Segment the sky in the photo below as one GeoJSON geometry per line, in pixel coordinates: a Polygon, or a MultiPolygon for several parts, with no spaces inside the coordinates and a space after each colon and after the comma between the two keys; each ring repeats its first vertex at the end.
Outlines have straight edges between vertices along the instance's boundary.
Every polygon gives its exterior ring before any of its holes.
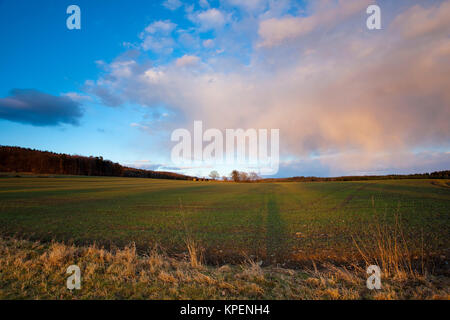
{"type": "Polygon", "coordinates": [[[231,129],[279,129],[279,171],[273,177],[302,176],[328,176],[427,172],[450,169],[450,1],[399,0],[395,1],[341,0],[296,1],[292,0],[202,0],[196,1],[174,0],[153,1],[59,0],[25,1],[0,0],[0,143],[61,153],[99,156],[128,166],[206,176],[213,169],[226,176],[235,167],[210,165],[178,166],[172,162],[171,151],[175,144],[170,137],[177,127],[192,130],[194,121],[202,121],[204,128],[231,129]],[[381,9],[381,30],[368,30],[366,7],[376,3],[381,9]],[[77,4],[81,11],[81,30],[69,30],[66,25],[68,5],[77,4]]]}

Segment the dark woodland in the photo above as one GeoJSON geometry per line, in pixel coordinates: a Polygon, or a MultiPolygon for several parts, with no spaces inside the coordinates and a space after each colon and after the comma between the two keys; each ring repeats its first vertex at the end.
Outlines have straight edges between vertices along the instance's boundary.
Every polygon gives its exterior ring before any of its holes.
{"type": "Polygon", "coordinates": [[[0,172],[9,172],[43,174],[68,175],[99,176],[134,177],[165,179],[192,180],[193,178],[188,176],[170,172],[165,172],[137,169],[123,166],[117,163],[98,157],[89,157],[74,155],[61,154],[18,147],[0,146],[0,172]]]}

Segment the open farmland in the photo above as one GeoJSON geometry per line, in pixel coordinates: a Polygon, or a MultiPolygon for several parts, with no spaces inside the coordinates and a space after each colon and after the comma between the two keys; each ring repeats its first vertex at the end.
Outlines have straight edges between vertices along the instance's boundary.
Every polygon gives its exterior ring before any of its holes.
{"type": "Polygon", "coordinates": [[[203,248],[206,260],[211,263],[226,263],[240,261],[246,258],[262,260],[264,264],[293,264],[311,260],[324,261],[349,261],[359,256],[353,239],[366,239],[369,226],[375,222],[389,225],[395,223],[396,218],[401,220],[403,232],[410,250],[443,256],[449,248],[450,204],[450,190],[448,180],[397,180],[350,182],[293,183],[241,183],[203,182],[103,177],[6,177],[0,179],[0,228],[3,235],[12,235],[33,240],[48,241],[53,240],[71,242],[81,245],[96,244],[107,247],[123,247],[134,242],[139,251],[145,251],[157,244],[167,252],[175,255],[186,251],[185,239],[192,239],[203,248]]]}

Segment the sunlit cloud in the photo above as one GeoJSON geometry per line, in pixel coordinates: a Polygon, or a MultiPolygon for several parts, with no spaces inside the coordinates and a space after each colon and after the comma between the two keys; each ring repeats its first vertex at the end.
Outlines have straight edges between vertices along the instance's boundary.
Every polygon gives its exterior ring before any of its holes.
{"type": "MultiPolygon", "coordinates": [[[[162,105],[179,115],[175,120],[166,123],[166,129],[190,126],[194,120],[201,120],[210,128],[280,128],[281,157],[308,158],[310,164],[319,163],[324,172],[339,173],[376,170],[423,170],[438,163],[450,165],[444,153],[433,153],[433,162],[413,152],[419,148],[431,155],[434,149],[450,149],[450,76],[450,6],[448,2],[414,3],[401,1],[383,21],[383,30],[367,31],[365,24],[365,9],[370,1],[322,1],[309,3],[308,12],[299,12],[297,16],[291,11],[255,1],[254,8],[262,8],[258,18],[237,19],[223,8],[210,8],[198,11],[192,10],[186,13],[200,31],[214,29],[245,30],[244,38],[252,41],[241,46],[225,31],[217,33],[217,39],[202,41],[205,48],[214,46],[227,48],[222,55],[183,54],[166,63],[142,68],[133,68],[140,63],[133,58],[127,63],[111,65],[109,75],[96,80],[94,86],[105,97],[111,91],[121,100],[151,108],[162,105]],[[249,59],[237,59],[235,55],[249,57],[249,59]],[[408,163],[404,169],[399,163],[408,163]],[[311,159],[312,154],[321,156],[311,159]]],[[[177,29],[165,26],[169,34],[177,29]]],[[[156,24],[149,31],[156,30],[156,24]]]]}

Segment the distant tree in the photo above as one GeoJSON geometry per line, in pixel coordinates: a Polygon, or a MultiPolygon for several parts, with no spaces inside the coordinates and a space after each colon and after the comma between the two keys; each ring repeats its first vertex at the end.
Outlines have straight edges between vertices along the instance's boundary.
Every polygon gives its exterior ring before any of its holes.
{"type": "Polygon", "coordinates": [[[235,182],[239,182],[240,180],[240,175],[239,171],[235,170],[233,170],[230,175],[231,179],[235,182]]]}
{"type": "Polygon", "coordinates": [[[240,181],[249,181],[249,175],[245,172],[239,172],[240,181]]]}
{"type": "Polygon", "coordinates": [[[213,170],[209,175],[209,176],[212,180],[216,180],[220,177],[219,173],[215,170],[213,170]]]}
{"type": "Polygon", "coordinates": [[[222,180],[224,181],[228,181],[228,177],[224,176],[222,176],[222,180]]]}
{"type": "Polygon", "coordinates": [[[250,172],[249,176],[251,181],[256,181],[261,179],[261,177],[255,172],[250,172]]]}

